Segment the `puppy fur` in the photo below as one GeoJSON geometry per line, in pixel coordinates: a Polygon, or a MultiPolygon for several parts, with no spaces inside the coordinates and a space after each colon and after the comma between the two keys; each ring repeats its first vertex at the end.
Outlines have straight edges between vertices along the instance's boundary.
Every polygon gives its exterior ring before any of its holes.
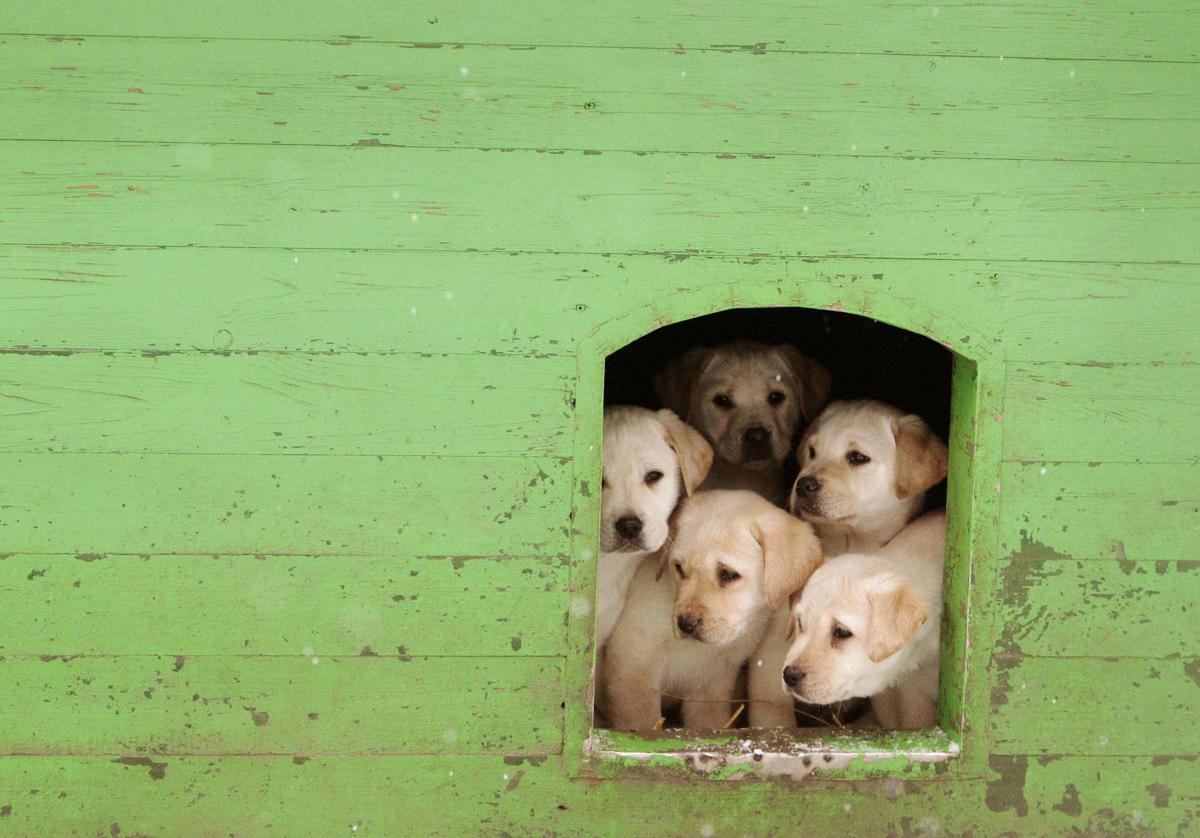
{"type": "Polygon", "coordinates": [[[601,552],[598,564],[597,646],[605,644],[623,608],[627,586],[642,559],[661,548],[669,534],[668,520],[681,496],[690,495],[705,477],[713,459],[712,449],[702,436],[669,410],[652,411],[641,407],[613,406],[604,411],[601,538],[601,552]]]}
{"type": "Polygon", "coordinates": [[[805,432],[795,452],[801,469],[794,483],[789,503],[791,511],[814,525],[827,555],[871,550],[885,544],[923,509],[925,492],[946,477],[948,458],[946,446],[921,419],[878,401],[838,401],[829,405],[805,432]]]}
{"type": "Polygon", "coordinates": [[[723,728],[732,714],[732,700],[739,670],[760,641],[773,612],[806,582],[823,558],[812,528],[750,491],[710,491],[684,499],[672,523],[673,535],[657,561],[654,556],[642,561],[629,588],[627,604],[610,639],[603,664],[609,717],[613,728],[646,731],[655,726],[665,703],[680,699],[683,726],[696,729],[723,728]]]}
{"type": "Polygon", "coordinates": [[[703,434],[713,447],[717,459],[702,489],[750,489],[781,505],[786,499],[783,465],[801,423],[815,416],[827,399],[832,381],[826,368],[788,344],[771,345],[752,341],[738,341],[711,347],[695,347],[669,362],[654,379],[654,389],[663,406],[673,410],[703,434]]]}
{"type": "Polygon", "coordinates": [[[870,697],[873,712],[884,728],[926,728],[936,724],[936,710],[945,526],[945,513],[937,510],[918,519],[875,553],[848,553],[829,560],[813,574],[792,609],[794,637],[782,675],[782,688],[801,701],[825,705],[855,697],[870,697]]]}
{"type": "MultiPolygon", "coordinates": [[[[922,510],[926,491],[945,478],[948,459],[946,447],[920,418],[878,401],[837,401],[829,404],[804,433],[796,453],[802,468],[793,486],[790,502],[792,513],[812,523],[821,540],[825,556],[833,557],[849,552],[875,552],[893,539],[922,510]]],[[[777,681],[789,648],[790,615],[785,609],[776,615],[750,667],[751,725],[766,727],[792,726],[795,721],[790,696],[780,694],[777,681]]]]}

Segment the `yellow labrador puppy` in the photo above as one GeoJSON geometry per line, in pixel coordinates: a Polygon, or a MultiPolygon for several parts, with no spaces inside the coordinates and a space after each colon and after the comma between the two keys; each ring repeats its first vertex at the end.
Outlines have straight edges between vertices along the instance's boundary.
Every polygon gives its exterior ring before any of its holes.
{"type": "Polygon", "coordinates": [[[673,523],[674,535],[658,558],[643,560],[629,588],[627,604],[609,641],[604,666],[608,714],[614,728],[647,731],[656,725],[664,704],[680,702],[684,727],[699,729],[720,729],[730,720],[732,698],[740,668],[755,649],[776,608],[802,586],[823,559],[812,528],[754,493],[742,491],[702,492],[683,501],[673,523]]]}
{"type": "Polygon", "coordinates": [[[781,505],[787,500],[783,466],[801,422],[813,418],[827,399],[832,381],[826,368],[788,344],[771,345],[752,341],[739,341],[712,347],[695,347],[669,362],[654,380],[654,389],[663,406],[673,410],[704,435],[716,451],[716,461],[702,489],[749,489],[781,505]]]}
{"type": "MultiPolygon", "coordinates": [[[[926,491],[946,477],[948,457],[946,446],[920,418],[878,401],[837,401],[829,404],[803,434],[796,453],[801,469],[793,488],[790,504],[792,512],[812,524],[820,538],[825,556],[834,557],[847,552],[873,552],[892,541],[923,508],[926,491]]],[[[767,727],[794,726],[791,697],[780,693],[778,675],[787,652],[790,615],[784,610],[777,615],[750,667],[751,725],[767,727]]]]}
{"type": "Polygon", "coordinates": [[[681,496],[690,495],[705,477],[713,459],[712,449],[702,436],[669,410],[654,411],[634,406],[613,406],[604,410],[600,553],[598,567],[597,647],[604,646],[624,606],[626,589],[641,560],[661,547],[669,535],[668,520],[681,496]]]}
{"type": "Polygon", "coordinates": [[[801,701],[825,705],[855,697],[869,697],[876,717],[884,728],[918,728],[934,726],[936,719],[945,522],[944,512],[931,512],[910,524],[886,546],[873,553],[848,553],[829,560],[812,575],[792,610],[794,638],[782,674],[784,688],[801,701]]]}

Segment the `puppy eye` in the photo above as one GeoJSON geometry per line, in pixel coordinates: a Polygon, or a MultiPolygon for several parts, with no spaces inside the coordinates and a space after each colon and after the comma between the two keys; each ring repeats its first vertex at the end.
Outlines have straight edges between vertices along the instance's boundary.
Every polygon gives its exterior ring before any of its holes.
{"type": "Polygon", "coordinates": [[[661,471],[651,470],[645,474],[644,480],[647,485],[651,485],[657,483],[664,476],[661,471]]]}
{"type": "Polygon", "coordinates": [[[853,636],[852,632],[845,628],[839,624],[835,623],[832,630],[832,636],[835,641],[845,640],[853,636]]]}
{"type": "Polygon", "coordinates": [[[681,563],[677,562],[674,564],[674,568],[678,577],[683,580],[684,574],[683,569],[681,563]]]}
{"type": "Polygon", "coordinates": [[[846,458],[847,462],[852,465],[862,465],[871,462],[870,458],[864,454],[856,450],[852,450],[847,453],[846,458]]]}
{"type": "Polygon", "coordinates": [[[712,400],[713,404],[723,409],[730,409],[734,406],[732,400],[727,395],[719,394],[714,396],[712,400]]]}
{"type": "Polygon", "coordinates": [[[810,459],[815,459],[816,455],[815,448],[810,445],[808,449],[808,455],[810,459]]]}
{"type": "Polygon", "coordinates": [[[768,396],[767,400],[769,405],[773,406],[777,406],[783,403],[786,399],[786,395],[781,391],[772,391],[768,396]]]}
{"type": "Polygon", "coordinates": [[[720,586],[723,587],[740,578],[740,574],[728,568],[721,567],[718,572],[718,581],[720,586]]]}

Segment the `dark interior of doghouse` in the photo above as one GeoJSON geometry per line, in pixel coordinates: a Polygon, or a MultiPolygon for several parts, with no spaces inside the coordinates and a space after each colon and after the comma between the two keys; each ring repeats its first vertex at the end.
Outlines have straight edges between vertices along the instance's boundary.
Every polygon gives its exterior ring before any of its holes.
{"type": "MultiPolygon", "coordinates": [[[[668,360],[697,345],[712,346],[741,338],[771,343],[790,343],[826,366],[833,378],[830,400],[855,399],[876,399],[921,416],[943,440],[948,438],[950,420],[952,351],[934,340],[861,315],[804,308],[734,309],[665,326],[623,347],[607,358],[605,378],[605,405],[628,404],[660,408],[652,387],[653,376],[668,360]]],[[[835,708],[797,708],[797,724],[802,727],[849,722],[866,709],[866,701],[857,701],[835,708]]],[[[927,493],[927,509],[945,506],[945,481],[927,493]]],[[[667,726],[677,726],[680,720],[668,716],[667,726]]],[[[789,457],[790,474],[794,476],[797,464],[789,457]]],[[[793,448],[804,429],[800,427],[793,448]]],[[[744,726],[744,715],[736,725],[744,726]]]]}

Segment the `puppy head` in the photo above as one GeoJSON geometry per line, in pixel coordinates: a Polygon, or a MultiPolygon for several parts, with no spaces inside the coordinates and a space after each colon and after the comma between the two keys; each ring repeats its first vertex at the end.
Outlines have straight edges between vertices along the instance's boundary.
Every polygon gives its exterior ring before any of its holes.
{"type": "Polygon", "coordinates": [[[607,552],[655,551],[660,548],[668,536],[668,519],[681,494],[689,494],[704,479],[712,460],[712,449],[699,433],[687,426],[669,410],[651,411],[644,408],[622,406],[606,408],[604,415],[601,549],[607,552]]]}
{"type": "Polygon", "coordinates": [[[676,592],[673,616],[675,635],[715,645],[728,645],[756,625],[761,625],[779,603],[802,586],[822,560],[820,545],[810,526],[781,510],[751,491],[708,491],[684,500],[673,522],[674,537],[663,552],[664,569],[676,578],[676,592]]]}
{"type": "Polygon", "coordinates": [[[784,461],[801,420],[814,417],[827,398],[831,384],[829,371],[788,344],[771,345],[749,341],[739,341],[710,348],[695,347],[669,363],[654,380],[655,390],[663,405],[674,410],[702,432],[724,462],[754,468],[784,461]]]}
{"type": "Polygon", "coordinates": [[[867,524],[918,504],[920,495],[945,477],[947,468],[947,448],[920,418],[877,401],[840,401],[830,404],[805,433],[796,451],[801,470],[793,486],[790,504],[792,512],[812,522],[841,522],[851,526],[867,524]]]}
{"type": "Polygon", "coordinates": [[[880,571],[870,556],[847,554],[833,559],[817,570],[792,607],[792,641],[782,675],[784,691],[806,703],[827,704],[855,697],[869,697],[891,686],[905,671],[905,656],[896,654],[911,641],[930,616],[928,600],[912,583],[886,571],[880,571]]]}

